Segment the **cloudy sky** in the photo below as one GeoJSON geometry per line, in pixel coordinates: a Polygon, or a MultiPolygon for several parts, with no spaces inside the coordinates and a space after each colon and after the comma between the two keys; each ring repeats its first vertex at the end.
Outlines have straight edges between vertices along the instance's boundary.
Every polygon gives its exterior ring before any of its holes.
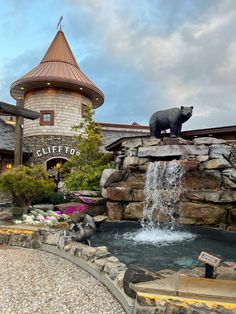
{"type": "Polygon", "coordinates": [[[56,33],[56,28],[59,17],[63,15],[63,30],[81,69],[105,94],[105,103],[96,112],[95,120],[100,122],[121,123],[137,123],[147,125],[150,116],[154,111],[181,106],[194,106],[194,115],[185,125],[184,130],[232,125],[236,125],[236,0],[62,0],[0,0],[0,100],[15,103],[8,92],[10,84],[37,65],[41,60],[56,33]]]}

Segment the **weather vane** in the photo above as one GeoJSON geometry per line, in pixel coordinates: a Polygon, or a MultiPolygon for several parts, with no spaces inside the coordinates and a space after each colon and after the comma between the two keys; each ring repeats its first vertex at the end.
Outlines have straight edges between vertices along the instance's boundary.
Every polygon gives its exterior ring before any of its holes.
{"type": "Polygon", "coordinates": [[[63,17],[62,15],[59,19],[57,26],[57,29],[61,31],[62,29],[62,25],[61,24],[63,17]]]}

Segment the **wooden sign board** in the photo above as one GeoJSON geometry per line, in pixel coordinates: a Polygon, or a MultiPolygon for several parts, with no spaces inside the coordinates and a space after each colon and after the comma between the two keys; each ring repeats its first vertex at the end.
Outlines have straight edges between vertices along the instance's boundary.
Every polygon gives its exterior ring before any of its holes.
{"type": "Polygon", "coordinates": [[[220,258],[219,260],[219,258],[212,255],[206,252],[202,251],[198,258],[200,261],[210,265],[214,267],[216,267],[220,264],[221,260],[220,258]]]}

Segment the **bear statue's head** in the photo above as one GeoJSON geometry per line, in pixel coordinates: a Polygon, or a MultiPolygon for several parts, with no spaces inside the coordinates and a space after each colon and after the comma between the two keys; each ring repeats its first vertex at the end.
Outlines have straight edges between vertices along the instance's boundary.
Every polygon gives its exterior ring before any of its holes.
{"type": "Polygon", "coordinates": [[[181,115],[185,120],[185,121],[187,120],[192,116],[193,106],[189,107],[187,107],[181,106],[181,115]]]}

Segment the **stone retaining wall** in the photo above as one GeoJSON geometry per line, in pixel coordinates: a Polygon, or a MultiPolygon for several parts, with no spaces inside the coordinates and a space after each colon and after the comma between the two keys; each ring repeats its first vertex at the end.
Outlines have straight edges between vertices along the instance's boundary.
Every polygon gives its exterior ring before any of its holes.
{"type": "MultiPolygon", "coordinates": [[[[236,168],[235,157],[232,153],[232,145],[223,140],[209,137],[205,138],[197,138],[192,141],[188,141],[180,138],[169,138],[157,139],[153,138],[133,139],[123,142],[125,154],[122,170],[106,169],[101,179],[102,195],[107,198],[107,211],[109,219],[114,220],[131,219],[133,220],[142,218],[145,198],[144,189],[147,168],[150,162],[157,161],[163,162],[173,160],[182,165],[185,171],[182,180],[182,191],[179,199],[178,222],[184,224],[217,225],[232,231],[236,231],[236,168]]],[[[164,222],[167,217],[163,217],[164,222]]]]}
{"type": "Polygon", "coordinates": [[[184,313],[188,314],[193,313],[197,314],[208,313],[222,313],[220,314],[236,313],[236,304],[232,304],[222,303],[217,306],[217,302],[209,302],[206,300],[196,300],[180,299],[176,300],[171,296],[155,296],[148,295],[144,296],[140,292],[135,300],[130,298],[125,294],[123,289],[125,272],[127,268],[125,264],[121,263],[117,258],[111,255],[106,247],[91,247],[77,242],[73,242],[70,237],[66,237],[63,231],[57,231],[43,228],[20,226],[22,227],[0,227],[0,245],[8,245],[26,248],[37,249],[52,253],[67,259],[86,270],[105,285],[118,300],[122,305],[128,314],[137,313],[135,314],[167,313],[171,314],[184,313]],[[228,308],[232,309],[229,312],[228,308]]]}

